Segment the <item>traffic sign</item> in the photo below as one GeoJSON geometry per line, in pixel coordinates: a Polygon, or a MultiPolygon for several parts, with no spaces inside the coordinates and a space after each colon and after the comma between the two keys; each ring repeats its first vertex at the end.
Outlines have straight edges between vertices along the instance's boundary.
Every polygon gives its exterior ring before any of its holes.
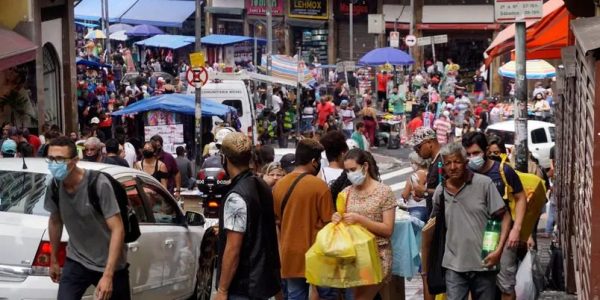
{"type": "Polygon", "coordinates": [[[543,0],[495,0],[495,21],[502,23],[522,22],[530,20],[540,20],[543,16],[543,0]]]}
{"type": "Polygon", "coordinates": [[[190,62],[190,64],[192,68],[196,68],[205,67],[205,56],[203,52],[195,52],[189,54],[190,62]]]}
{"type": "Polygon", "coordinates": [[[390,47],[397,48],[399,48],[400,44],[400,35],[398,31],[393,31],[391,32],[390,33],[390,38],[389,36],[390,42],[390,47]]]}
{"type": "Polygon", "coordinates": [[[419,37],[417,40],[417,44],[420,46],[425,46],[433,44],[440,44],[447,43],[448,41],[448,36],[444,34],[445,35],[440,35],[423,37],[419,37]]]}
{"type": "Polygon", "coordinates": [[[413,35],[407,35],[404,40],[406,45],[409,47],[412,47],[416,45],[417,43],[417,38],[413,35]]]}
{"type": "Polygon", "coordinates": [[[202,86],[205,85],[208,80],[208,73],[206,69],[201,67],[201,68],[188,69],[186,73],[186,79],[190,85],[194,85],[199,82],[202,86]]]}
{"type": "Polygon", "coordinates": [[[421,37],[417,38],[417,44],[420,46],[431,45],[432,40],[430,35],[426,37],[421,37]]]}

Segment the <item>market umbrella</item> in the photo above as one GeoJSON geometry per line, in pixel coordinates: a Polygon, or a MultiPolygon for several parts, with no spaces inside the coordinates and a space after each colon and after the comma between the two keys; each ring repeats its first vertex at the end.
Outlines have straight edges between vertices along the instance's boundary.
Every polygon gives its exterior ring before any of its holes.
{"type": "Polygon", "coordinates": [[[88,34],[83,38],[88,39],[106,39],[106,35],[100,30],[96,29],[88,32],[88,34]]]}
{"type": "MultiPolygon", "coordinates": [[[[150,97],[134,103],[120,110],[110,113],[114,116],[117,116],[155,110],[161,110],[171,112],[181,113],[189,115],[195,115],[195,95],[179,94],[164,94],[161,95],[150,97]]],[[[202,117],[211,117],[213,116],[224,117],[229,113],[237,110],[230,106],[225,105],[210,99],[202,98],[202,117]]]]}
{"type": "Polygon", "coordinates": [[[128,40],[128,36],[125,34],[126,30],[121,30],[110,34],[109,37],[110,40],[124,41],[128,40]]]}
{"type": "Polygon", "coordinates": [[[388,64],[393,65],[407,65],[414,64],[414,59],[407,53],[397,49],[390,47],[382,48],[375,49],[365,54],[357,63],[361,65],[366,65],[375,66],[388,64]]]}
{"type": "MultiPolygon", "coordinates": [[[[550,64],[547,61],[539,59],[534,60],[526,60],[526,79],[540,79],[551,78],[556,76],[556,69],[550,64]]],[[[516,78],[516,61],[510,61],[499,68],[498,72],[502,77],[516,78]]]]}
{"type": "Polygon", "coordinates": [[[125,34],[129,36],[151,36],[159,34],[163,34],[164,32],[155,26],[151,25],[144,24],[142,25],[138,25],[129,30],[127,30],[125,34]]]}
{"type": "Polygon", "coordinates": [[[133,26],[128,24],[121,23],[117,23],[109,26],[109,34],[111,34],[120,31],[125,31],[133,29],[133,26]]]}

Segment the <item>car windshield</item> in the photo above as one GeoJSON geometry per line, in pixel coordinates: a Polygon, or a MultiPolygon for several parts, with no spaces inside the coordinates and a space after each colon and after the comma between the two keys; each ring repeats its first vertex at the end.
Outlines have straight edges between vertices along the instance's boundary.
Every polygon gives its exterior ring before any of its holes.
{"type": "Polygon", "coordinates": [[[505,131],[493,129],[488,129],[487,132],[487,134],[492,134],[498,136],[503,140],[505,144],[514,144],[514,136],[515,138],[514,132],[505,131]]]}
{"type": "Polygon", "coordinates": [[[51,177],[46,174],[35,173],[19,171],[0,171],[0,212],[7,212],[38,215],[50,215],[44,208],[44,199],[47,185],[50,181],[51,177]]]}

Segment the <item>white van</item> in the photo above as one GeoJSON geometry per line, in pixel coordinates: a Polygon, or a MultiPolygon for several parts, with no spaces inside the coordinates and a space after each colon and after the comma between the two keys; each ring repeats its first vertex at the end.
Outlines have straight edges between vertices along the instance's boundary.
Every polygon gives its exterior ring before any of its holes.
{"type": "MultiPolygon", "coordinates": [[[[237,111],[241,124],[241,131],[249,135],[253,136],[256,143],[257,135],[255,126],[255,116],[254,107],[249,89],[243,80],[210,80],[202,87],[201,91],[202,97],[216,101],[220,103],[234,107],[237,111]]],[[[194,94],[195,90],[193,86],[188,86],[188,94],[194,94]]],[[[222,121],[217,117],[213,117],[213,122],[222,121]]]]}
{"type": "MultiPolygon", "coordinates": [[[[532,152],[533,156],[539,160],[540,166],[546,169],[550,167],[550,160],[549,158],[550,150],[555,144],[555,125],[551,123],[533,120],[528,120],[527,124],[528,134],[528,149],[532,152]]],[[[487,127],[486,133],[490,134],[494,134],[500,137],[504,140],[506,147],[512,149],[515,137],[515,120],[511,120],[493,124],[487,127]]]]}

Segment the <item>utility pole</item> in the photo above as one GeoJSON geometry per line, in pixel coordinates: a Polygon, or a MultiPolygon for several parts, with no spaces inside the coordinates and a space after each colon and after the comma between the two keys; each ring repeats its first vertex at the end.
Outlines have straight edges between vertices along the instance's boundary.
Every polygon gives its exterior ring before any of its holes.
{"type": "Polygon", "coordinates": [[[528,114],[527,109],[527,93],[526,70],[526,22],[516,22],[515,48],[516,60],[516,94],[514,106],[515,126],[515,141],[514,141],[516,153],[516,169],[522,172],[527,172],[528,166],[527,118],[528,114]]]}
{"type": "Polygon", "coordinates": [[[349,5],[349,44],[350,42],[349,49],[350,53],[349,57],[349,61],[353,61],[353,46],[354,48],[353,39],[353,10],[354,0],[350,0],[349,5]]]}
{"type": "Polygon", "coordinates": [[[105,49],[107,54],[106,57],[106,63],[111,64],[111,50],[109,36],[109,15],[108,4],[108,0],[103,0],[103,10],[105,15],[103,16],[104,22],[104,33],[106,37],[105,42],[105,49]]]}
{"type": "MultiPolygon", "coordinates": [[[[273,52],[272,45],[272,36],[273,30],[272,25],[273,27],[272,20],[272,0],[266,0],[267,32],[267,75],[272,77],[272,50],[273,52]]],[[[273,86],[270,80],[267,84],[267,100],[266,107],[272,107],[273,86]]]]}
{"type": "MultiPolygon", "coordinates": [[[[201,92],[202,83],[195,83],[195,132],[196,146],[195,157],[196,171],[200,170],[201,166],[202,154],[202,115],[201,92]]],[[[195,0],[196,7],[195,10],[195,52],[201,52],[202,18],[201,8],[203,1],[201,0],[195,0]]]]}

